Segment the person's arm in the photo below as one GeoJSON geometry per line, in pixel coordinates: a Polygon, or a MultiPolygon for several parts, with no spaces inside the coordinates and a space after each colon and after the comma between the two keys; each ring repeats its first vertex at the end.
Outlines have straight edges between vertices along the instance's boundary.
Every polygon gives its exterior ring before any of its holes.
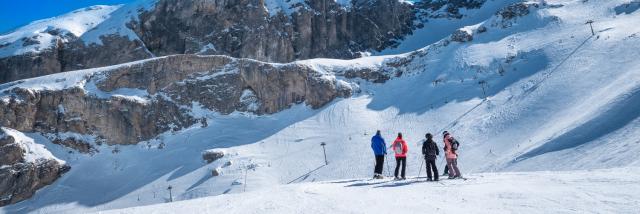
{"type": "Polygon", "coordinates": [[[403,153],[405,156],[408,152],[408,145],[405,141],[404,143],[403,153]]]}
{"type": "Polygon", "coordinates": [[[422,147],[422,152],[423,156],[427,154],[427,150],[426,152],[427,149],[428,141],[424,141],[422,147]]]}
{"type": "Polygon", "coordinates": [[[386,144],[384,140],[384,139],[381,138],[382,145],[381,145],[384,153],[386,156],[387,153],[387,149],[386,144]]]}
{"type": "Polygon", "coordinates": [[[436,155],[439,156],[439,149],[436,143],[433,143],[435,146],[436,155]]]}

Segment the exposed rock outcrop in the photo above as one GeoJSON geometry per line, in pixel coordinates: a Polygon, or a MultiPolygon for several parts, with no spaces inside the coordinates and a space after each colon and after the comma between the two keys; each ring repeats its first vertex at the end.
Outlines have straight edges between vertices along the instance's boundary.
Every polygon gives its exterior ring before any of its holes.
{"type": "Polygon", "coordinates": [[[104,45],[99,45],[95,44],[87,45],[81,40],[75,37],[59,35],[56,39],[54,46],[36,53],[30,53],[2,58],[0,58],[0,83],[41,76],[66,71],[105,66],[127,62],[152,57],[153,55],[147,51],[141,41],[137,40],[132,41],[127,38],[114,35],[102,37],[104,45]]]}
{"type": "MultiPolygon", "coordinates": [[[[134,19],[127,21],[126,26],[136,32],[134,38],[113,34],[100,35],[101,44],[84,41],[70,34],[64,34],[62,30],[51,29],[50,34],[55,36],[52,47],[38,52],[0,58],[0,83],[66,71],[98,67],[116,64],[148,58],[176,54],[219,54],[243,58],[248,58],[271,62],[290,62],[295,60],[320,57],[343,58],[359,57],[361,51],[379,50],[396,45],[399,40],[416,28],[414,21],[415,13],[412,5],[396,0],[352,0],[349,5],[342,5],[333,0],[314,0],[295,6],[296,12],[289,14],[281,12],[274,15],[267,11],[263,0],[209,1],[175,0],[160,0],[151,9],[130,12],[140,14],[134,19]]],[[[1,43],[0,48],[9,48],[1,43]]],[[[116,20],[124,17],[111,17],[116,20]]]]}
{"type": "MultiPolygon", "coordinates": [[[[464,42],[469,42],[473,40],[473,38],[472,34],[468,31],[464,29],[457,29],[451,36],[451,41],[459,42],[463,43],[464,42]]],[[[485,29],[486,31],[486,28],[485,29]]]]}
{"type": "Polygon", "coordinates": [[[438,18],[454,18],[459,19],[463,17],[463,14],[459,13],[461,9],[473,9],[480,8],[487,0],[424,0],[415,3],[416,7],[419,11],[418,13],[421,19],[438,18]]]}
{"type": "Polygon", "coordinates": [[[396,44],[396,40],[411,32],[415,27],[413,26],[414,14],[411,5],[395,0],[353,0],[348,8],[332,0],[317,0],[295,5],[297,11],[291,14],[281,12],[273,16],[263,7],[250,5],[262,5],[264,1],[250,0],[201,2],[188,0],[161,0],[154,9],[140,15],[141,23],[137,28],[138,33],[151,52],[160,55],[183,53],[194,53],[221,54],[237,57],[249,58],[271,62],[289,62],[294,60],[320,57],[341,58],[351,58],[358,57],[360,51],[379,50],[396,44]],[[202,49],[211,43],[210,48],[202,49]]]}
{"type": "Polygon", "coordinates": [[[4,128],[0,128],[0,206],[11,204],[30,198],[37,190],[52,183],[71,168],[62,162],[52,157],[50,153],[42,148],[38,149],[32,139],[21,136],[13,136],[17,131],[4,128]]]}
{"type": "Polygon", "coordinates": [[[225,153],[223,150],[215,149],[210,149],[212,150],[207,150],[202,152],[202,159],[209,163],[213,162],[223,157],[224,157],[225,153]]]}
{"type": "Polygon", "coordinates": [[[72,138],[58,139],[53,139],[52,143],[64,146],[68,148],[70,148],[81,153],[88,154],[94,154],[98,152],[98,151],[90,142],[86,142],[82,140],[71,137],[72,138]]]}
{"type": "Polygon", "coordinates": [[[75,82],[65,82],[65,78],[45,77],[54,84],[69,84],[73,86],[55,90],[35,90],[30,87],[29,80],[22,86],[19,82],[6,84],[7,89],[2,92],[0,106],[4,110],[0,112],[0,125],[23,131],[49,133],[68,132],[95,136],[109,144],[131,144],[150,139],[166,131],[183,129],[196,123],[201,119],[192,117],[190,110],[194,105],[224,114],[228,114],[237,111],[245,111],[257,114],[268,114],[278,112],[298,103],[305,103],[313,108],[318,108],[338,97],[346,97],[351,95],[351,88],[333,77],[319,72],[301,64],[271,64],[248,59],[238,59],[222,56],[175,55],[109,68],[76,72],[89,74],[75,82]],[[118,94],[119,90],[137,91],[135,96],[118,94]]]}

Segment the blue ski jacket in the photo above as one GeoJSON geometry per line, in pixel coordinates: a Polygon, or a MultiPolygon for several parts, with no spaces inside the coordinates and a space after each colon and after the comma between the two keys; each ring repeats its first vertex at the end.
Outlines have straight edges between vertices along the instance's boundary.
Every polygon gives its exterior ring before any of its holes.
{"type": "Polygon", "coordinates": [[[371,142],[371,147],[375,155],[385,155],[387,154],[385,141],[384,140],[380,135],[376,135],[372,137],[371,142]]]}

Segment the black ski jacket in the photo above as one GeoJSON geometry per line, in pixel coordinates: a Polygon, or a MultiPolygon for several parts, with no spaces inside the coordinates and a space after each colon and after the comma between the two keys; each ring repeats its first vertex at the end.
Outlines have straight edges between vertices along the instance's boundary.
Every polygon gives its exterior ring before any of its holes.
{"type": "Polygon", "coordinates": [[[432,140],[426,140],[423,142],[422,149],[422,154],[424,155],[425,159],[434,160],[437,158],[435,157],[439,155],[439,149],[437,144],[432,140]]]}

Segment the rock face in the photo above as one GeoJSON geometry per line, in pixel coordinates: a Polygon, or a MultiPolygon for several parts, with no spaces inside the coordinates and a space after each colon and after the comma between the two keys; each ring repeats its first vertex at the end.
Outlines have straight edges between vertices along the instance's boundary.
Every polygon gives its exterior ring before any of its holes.
{"type": "Polygon", "coordinates": [[[83,141],[72,137],[73,138],[57,139],[53,139],[52,143],[64,146],[68,148],[70,148],[81,153],[88,154],[94,154],[98,152],[98,151],[93,145],[88,142],[83,141]]]}
{"type": "Polygon", "coordinates": [[[262,5],[264,1],[256,0],[218,1],[161,0],[153,10],[144,13],[140,16],[141,24],[137,29],[138,33],[151,52],[160,55],[180,53],[196,53],[221,54],[237,57],[249,58],[271,62],[289,62],[294,60],[320,57],[341,58],[351,58],[358,57],[360,51],[377,50],[394,45],[396,39],[400,39],[414,29],[413,25],[414,15],[411,5],[394,0],[353,0],[349,9],[332,0],[315,0],[295,6],[298,11],[289,15],[281,12],[273,16],[262,7],[248,6],[252,5],[262,5]],[[204,51],[208,44],[213,45],[204,51]]]}
{"type": "Polygon", "coordinates": [[[223,157],[224,157],[225,153],[223,150],[211,149],[213,150],[207,150],[202,153],[202,159],[209,163],[213,162],[223,157]]]}
{"type": "MultiPolygon", "coordinates": [[[[457,42],[461,42],[461,43],[465,42],[469,42],[473,40],[473,37],[471,33],[466,30],[462,29],[457,29],[451,36],[451,40],[457,42]]],[[[485,29],[486,31],[486,28],[485,29]]]]}
{"type": "Polygon", "coordinates": [[[41,76],[66,71],[105,66],[127,62],[152,57],[153,55],[147,52],[141,41],[137,40],[131,41],[127,38],[116,36],[108,36],[102,38],[105,45],[100,45],[92,44],[87,46],[84,42],[73,36],[57,35],[55,45],[50,48],[37,53],[28,53],[21,55],[0,58],[0,83],[41,76]]]}
{"type": "Polygon", "coordinates": [[[480,8],[487,0],[424,0],[415,3],[417,8],[420,9],[418,13],[421,19],[436,18],[454,18],[459,19],[463,17],[463,16],[460,12],[461,9],[471,9],[480,8]]]}
{"type": "Polygon", "coordinates": [[[0,129],[0,167],[0,195],[0,206],[11,204],[30,198],[37,190],[52,183],[71,168],[62,164],[58,161],[54,159],[39,158],[35,160],[27,160],[25,148],[13,136],[7,135],[3,129],[0,129]]]}
{"type": "MultiPolygon", "coordinates": [[[[512,4],[502,9],[496,13],[497,19],[493,20],[491,24],[492,27],[508,28],[512,26],[518,19],[518,18],[526,16],[532,13],[533,10],[540,9],[546,7],[560,7],[563,5],[549,5],[544,1],[540,3],[536,2],[520,2],[512,4]]],[[[551,21],[557,21],[557,17],[552,16],[551,21]]]]}
{"type": "MultiPolygon", "coordinates": [[[[154,7],[146,11],[132,11],[140,13],[136,20],[131,20],[125,24],[137,34],[133,39],[118,35],[104,35],[100,37],[102,44],[86,43],[81,39],[69,34],[60,34],[61,30],[52,29],[49,34],[55,35],[54,46],[38,52],[0,58],[0,83],[66,71],[105,66],[159,56],[178,54],[219,54],[242,58],[248,58],[271,62],[290,62],[295,60],[320,57],[343,58],[352,58],[360,56],[360,51],[379,50],[396,45],[399,40],[416,28],[414,23],[415,13],[412,5],[395,0],[352,0],[349,5],[342,5],[333,0],[313,0],[293,6],[296,11],[290,14],[283,12],[272,14],[264,8],[264,0],[210,1],[176,0],[159,0],[154,7]]],[[[0,43],[0,48],[9,48],[0,43]]]]}
{"type": "MultiPolygon", "coordinates": [[[[298,103],[305,103],[313,108],[318,108],[338,97],[346,97],[351,95],[351,88],[333,77],[319,72],[307,66],[293,63],[289,64],[270,64],[247,59],[238,59],[222,56],[175,55],[90,72],[73,86],[57,90],[34,90],[17,82],[10,85],[0,93],[0,119],[0,125],[28,132],[56,133],[69,132],[95,136],[109,144],[131,144],[150,139],[166,131],[182,129],[198,122],[200,118],[194,118],[189,110],[193,107],[199,107],[226,114],[236,111],[243,111],[258,114],[266,114],[278,112],[298,103]],[[122,90],[135,91],[139,95],[133,96],[117,94],[122,90]]],[[[65,83],[65,78],[46,77],[49,81],[65,83]]]]}

